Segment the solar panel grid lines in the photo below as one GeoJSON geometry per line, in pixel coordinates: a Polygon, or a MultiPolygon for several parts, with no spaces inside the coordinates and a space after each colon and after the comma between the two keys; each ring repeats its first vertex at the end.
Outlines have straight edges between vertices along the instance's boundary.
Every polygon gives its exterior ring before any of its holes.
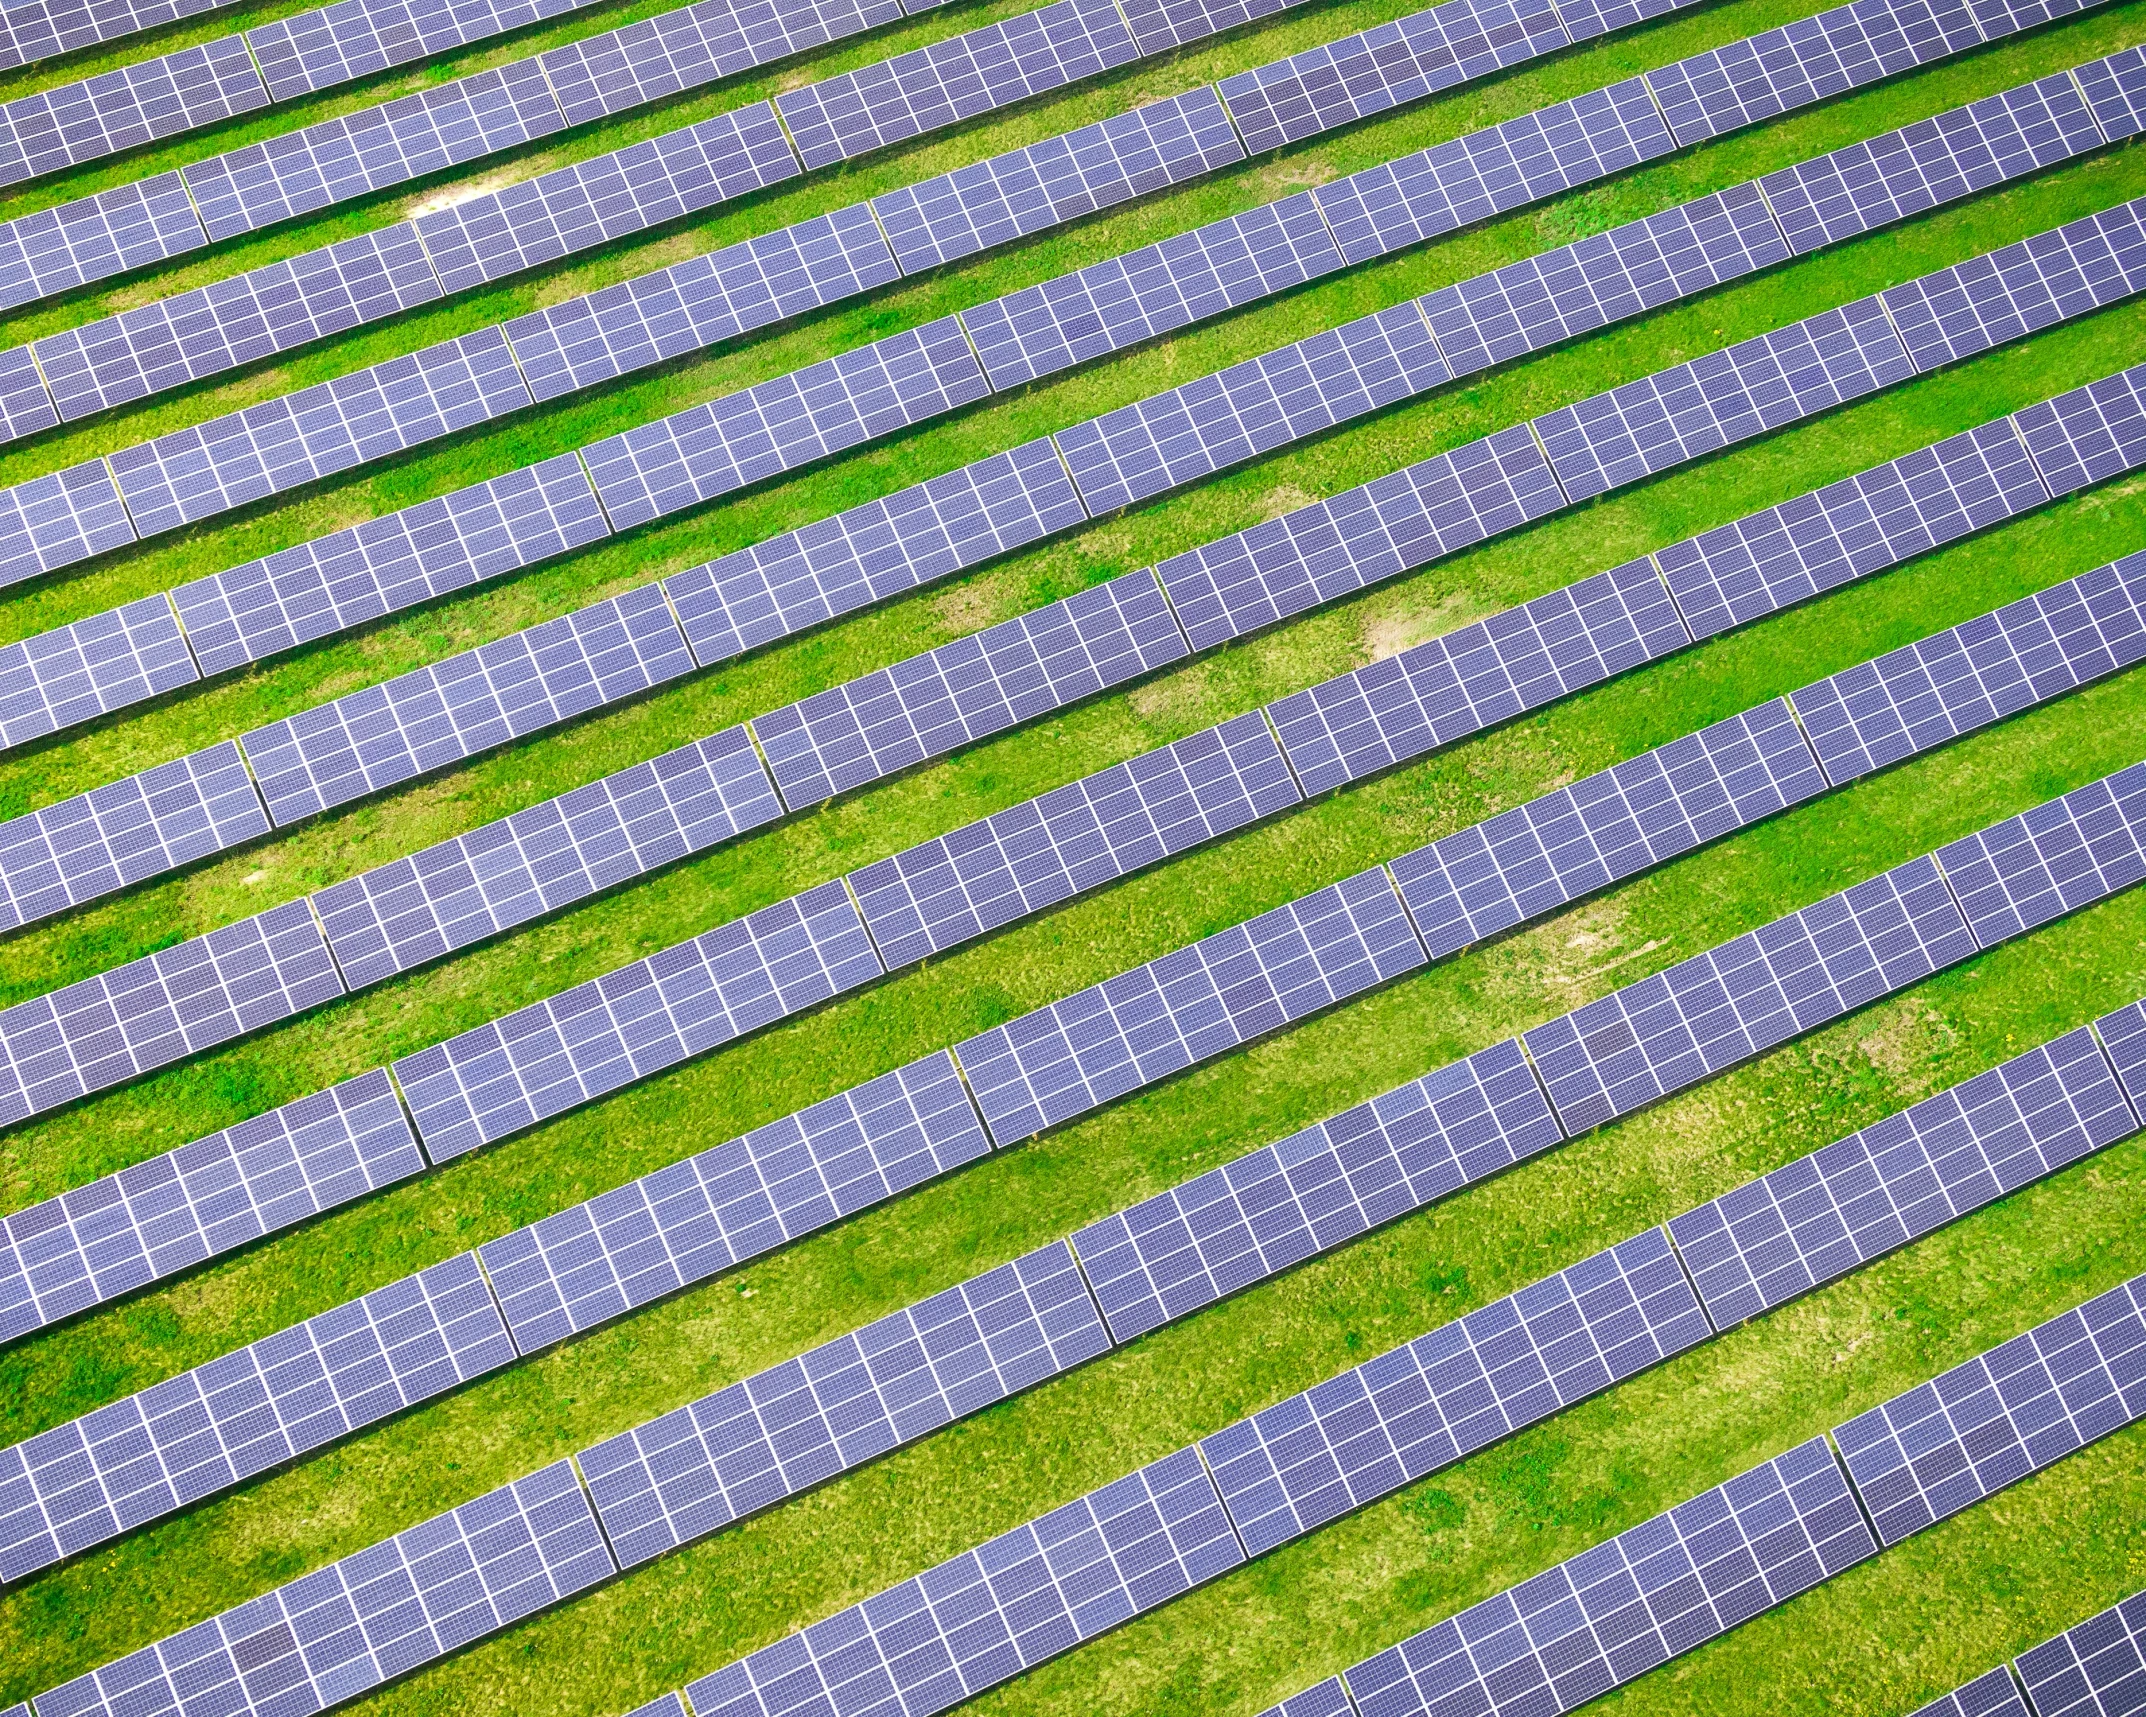
{"type": "Polygon", "coordinates": [[[2000,1666],[1912,1713],[1912,1717],[2033,1717],[2021,1699],[2010,1669],[2000,1666]]]}
{"type": "Polygon", "coordinates": [[[375,1069],[0,1219],[0,1248],[14,1265],[0,1279],[0,1340],[12,1340],[421,1171],[427,1166],[385,1070],[375,1069]]]}
{"type": "Polygon", "coordinates": [[[1383,866],[1378,865],[959,1043],[954,1049],[994,1140],[1010,1144],[1423,965],[1426,956],[1383,866]]]}
{"type": "Polygon", "coordinates": [[[81,0],[30,0],[0,12],[0,69],[6,69],[71,52],[96,43],[116,39],[183,18],[217,10],[221,0],[123,0],[113,5],[84,4],[81,0]]]}
{"type": "Polygon", "coordinates": [[[844,792],[1185,658],[1190,653],[1151,570],[1120,577],[752,719],[750,727],[786,805],[800,810],[844,792]]]}
{"type": "Polygon", "coordinates": [[[1114,1339],[1125,1342],[1563,1141],[1563,1136],[1517,1041],[1510,1038],[1087,1226],[1072,1241],[1114,1339]]]}
{"type": "Polygon", "coordinates": [[[214,1700],[216,1709],[249,1714],[308,1713],[326,1709],[600,1581],[617,1571],[570,1462],[563,1460],[38,1697],[39,1706],[62,1717],[119,1717],[123,1711],[187,1709],[196,1700],[214,1700]]]}
{"type": "Polygon", "coordinates": [[[838,880],[817,886],[405,1057],[392,1065],[428,1152],[436,1163],[491,1142],[882,975],[881,966],[845,889],[838,880]]]}
{"type": "Polygon", "coordinates": [[[2018,1656],[2014,1665],[2039,1717],[2115,1717],[2135,1705],[2146,1684],[2146,1599],[2137,1594],[2018,1656]]]}
{"type": "Polygon", "coordinates": [[[169,171],[0,223],[0,309],[11,309],[61,291],[200,248],[209,242],[178,172],[169,171]]]}
{"type": "Polygon", "coordinates": [[[2135,1278],[1838,1426],[1833,1436],[1884,1544],[1893,1544],[2146,1414],[2146,1295],[2135,1278]]]}
{"type": "Polygon", "coordinates": [[[2076,74],[2100,131],[2113,142],[2146,132],[2146,47],[2132,47],[2079,68],[2076,74]]]}
{"type": "Polygon", "coordinates": [[[1839,785],[2146,658],[2146,551],[1851,668],[1790,694],[1790,701],[1829,780],[1839,785]]]}
{"type": "Polygon", "coordinates": [[[2135,1003],[2096,1020],[2095,1028],[2107,1055],[2135,1110],[2146,1124],[2146,1003],[2135,1003]]]}
{"type": "Polygon", "coordinates": [[[2051,495],[2066,495],[2146,462],[2146,364],[2021,410],[2013,421],[2051,495]]]}
{"type": "Polygon", "coordinates": [[[386,4],[336,4],[257,25],[244,33],[274,99],[287,100],[443,52],[542,18],[561,15],[574,9],[569,0],[542,0],[537,4],[447,6],[423,0],[399,0],[386,4]]]}
{"type": "Polygon", "coordinates": [[[196,681],[201,677],[167,597],[158,595],[140,599],[71,624],[0,648],[0,746],[13,746],[196,681]]]}
{"type": "Polygon", "coordinates": [[[94,459],[41,476],[0,492],[0,587],[15,584],[132,543],[137,538],[103,458],[94,459]]]}
{"type": "Polygon", "coordinates": [[[537,58],[569,124],[579,125],[706,84],[735,73],[902,16],[893,0],[869,0],[861,6],[839,0],[831,6],[760,7],[747,20],[728,7],[685,6],[544,52],[537,58]]]}
{"type": "Polygon", "coordinates": [[[1067,1245],[1060,1240],[581,1452],[577,1460],[622,1567],[637,1565],[1100,1354],[1111,1346],[1067,1245]]]}
{"type": "Polygon", "coordinates": [[[349,988],[357,990],[772,821],[782,807],[745,729],[737,725],[416,853],[361,872],[312,896],[327,940],[349,988]]]}
{"type": "Polygon", "coordinates": [[[1142,56],[1157,54],[1182,43],[1225,31],[1284,9],[1295,0],[1131,0],[1122,7],[1142,56]]]}
{"type": "Polygon", "coordinates": [[[1567,1133],[1575,1135],[1664,1097],[1690,1081],[1722,1070],[1975,952],[1975,942],[1933,859],[1923,856],[1629,985],[1522,1035],[1567,1133]]]}
{"type": "Polygon", "coordinates": [[[1449,1709],[1501,1710],[1526,1697],[1529,1711],[1566,1712],[1876,1553],[1877,1547],[1824,1437],[1817,1437],[1346,1670],[1347,1685],[1360,1709],[1384,1717],[1416,1717],[1449,1709]]]}
{"type": "Polygon", "coordinates": [[[1248,1555],[1262,1554],[1713,1335],[1661,1229],[1651,1229],[1204,1438],[1199,1446],[1248,1555]]]}
{"type": "Polygon", "coordinates": [[[1825,791],[1827,784],[1786,702],[1776,699],[1440,839],[1388,862],[1401,896],[1432,957],[1444,957],[1825,791]]]}
{"type": "Polygon", "coordinates": [[[54,426],[60,421],[44,378],[28,346],[17,346],[0,353],[0,442],[14,440],[54,426]]]}
{"type": "Polygon", "coordinates": [[[513,1347],[473,1254],[465,1252],[0,1452],[0,1569],[12,1580],[325,1444],[511,1361],[513,1347]]]}
{"type": "Polygon", "coordinates": [[[951,947],[1302,801],[1266,722],[1255,711],[1104,769],[852,872],[848,879],[863,918],[890,971],[951,947]]]}
{"type": "Polygon", "coordinates": [[[1336,1676],[1289,1697],[1262,1713],[1260,1717],[1358,1717],[1357,1709],[1341,1679],[1336,1676]]]}
{"type": "Polygon", "coordinates": [[[19,98],[0,108],[0,183],[13,183],[130,149],[267,105],[270,99],[242,38],[226,36],[19,98]]]}
{"type": "Polygon", "coordinates": [[[1978,943],[1986,948],[2128,886],[2146,876],[2146,764],[2136,764],[1942,847],[1936,857],[1978,943]]]}
{"type": "Polygon", "coordinates": [[[890,1703],[914,1717],[940,1711],[1241,1563],[1245,1558],[1196,1451],[1187,1447],[704,1677],[684,1690],[699,1717],[769,1717],[814,1709],[861,1710],[875,1703],[890,1703]]]}
{"type": "Polygon", "coordinates": [[[588,445],[581,452],[614,530],[627,529],[981,398],[991,391],[957,319],[948,316],[588,445]]]}
{"type": "Polygon", "coordinates": [[[2088,1027],[2080,1027],[1672,1219],[1668,1227],[1716,1328],[1729,1329],[2138,1130],[2138,1123],[2088,1027]]]}
{"type": "Polygon", "coordinates": [[[775,96],[776,106],[807,170],[820,168],[1026,98],[1138,58],[1141,54],[1114,0],[1057,0],[1052,4],[775,96]]]}

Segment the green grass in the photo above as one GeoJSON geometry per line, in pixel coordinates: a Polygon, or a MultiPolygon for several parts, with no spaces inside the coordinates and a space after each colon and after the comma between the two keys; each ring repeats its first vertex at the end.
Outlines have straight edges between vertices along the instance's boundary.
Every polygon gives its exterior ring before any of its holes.
{"type": "MultiPolygon", "coordinates": [[[[998,1158],[0,1594],[0,1706],[144,1643],[1094,1218],[1966,831],[2146,755],[2146,679],[2128,674],[1823,800],[998,1158]]],[[[1567,1147],[995,1409],[363,1701],[367,1713],[622,1710],[1394,1343],[1446,1321],[2146,990],[2146,896],[2123,896],[1567,1147]]],[[[2047,511],[1552,707],[1513,726],[1314,804],[0,1355],[0,1443],[14,1441],[912,1057],[1714,719],[2146,545],[2146,483],[2130,481],[2047,511]]],[[[2146,348],[2146,306],[2117,307],[1465,555],[773,829],[464,956],[0,1137],[0,1208],[15,1208],[405,1052],[624,960],[1391,650],[2130,363],[2146,348]]],[[[2134,1141],[1384,1501],[979,1701],[993,1713],[1247,1713],[2146,1267],[2146,1142],[2134,1141]]],[[[751,714],[1573,398],[2146,191],[2146,149],[2098,156],[1408,405],[640,702],[0,943],[0,1002],[25,997],[405,853],[751,714]]],[[[1408,296],[2145,38],[2140,0],[1769,125],[976,409],[755,493],[0,761],[0,814],[14,814],[1408,296]]],[[[1785,0],[1708,7],[10,596],[0,636],[18,637],[500,470],[1283,193],[1767,26],[1809,8],[1785,0]]],[[[1619,1713],[1900,1712],[2146,1582],[2146,1435],[2110,1440],[1624,1691],[1619,1713]]],[[[218,413],[1124,108],[1409,9],[1402,3],[1311,11],[193,392],[112,414],[0,458],[0,484],[218,413]]],[[[387,221],[438,186],[356,207],[0,327],[9,343],[387,221]]],[[[342,94],[318,112],[530,51],[659,6],[594,12],[342,94]]],[[[531,153],[528,163],[570,160],[744,100],[744,85],[531,153]]],[[[812,74],[878,57],[997,15],[973,7],[808,59],[812,74]]],[[[39,184],[23,207],[132,177],[135,163],[39,184]]],[[[216,147],[287,122],[253,119],[211,134],[216,147]]],[[[0,80],[0,97],[62,81],[62,72],[0,80]]]]}

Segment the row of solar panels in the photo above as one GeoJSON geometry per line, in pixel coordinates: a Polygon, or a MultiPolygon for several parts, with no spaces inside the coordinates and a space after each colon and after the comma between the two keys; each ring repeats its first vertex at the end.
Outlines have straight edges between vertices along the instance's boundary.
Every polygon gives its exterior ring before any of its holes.
{"type": "Polygon", "coordinates": [[[2119,1717],[2136,1710],[2146,1691],[2146,1592],[2141,1592],[2020,1655],[2008,1666],[2000,1666],[1918,1711],[1914,1717],[2119,1717]]]}
{"type": "MultiPolygon", "coordinates": [[[[2138,1130],[2118,1077],[2146,1099],[2146,1009],[2136,1004],[2097,1023],[2112,1060],[2085,1028],[1297,1397],[692,1686],[694,1710],[862,1709],[878,1676],[912,1713],[937,1710],[1830,1278],[2138,1130]],[[1001,1631],[963,1626],[984,1595],[1001,1631]],[[1811,1197],[1812,1178],[1853,1195],[1844,1205],[1811,1197]],[[1695,1295],[1671,1240],[1697,1257],[1695,1295]],[[1789,1206],[1796,1228],[1758,1216],[1789,1206]]],[[[1205,1271],[1218,1297],[1347,1236],[1337,1223],[1315,1236],[1308,1211],[1333,1209],[1337,1181],[1364,1214],[1351,1233],[1559,1141],[1559,1125],[1517,1044],[1507,1043],[1202,1180],[689,1406],[44,1696],[38,1714],[153,1709],[175,1687],[220,1689],[231,1710],[317,1709],[875,1455],[1092,1357],[1151,1325],[1112,1317],[1105,1258],[1157,1289],[1205,1271]],[[420,1548],[571,1494],[543,1530],[486,1534],[495,1549],[426,1578],[420,1548]],[[378,1600],[386,1570],[401,1578],[394,1606],[378,1600]],[[1268,1194],[1281,1159],[1288,1198],[1268,1194]]],[[[2127,1286],[1840,1428],[1835,1437],[1888,1545],[2146,1411],[2146,1300],[2127,1286]],[[1962,1459],[1931,1460],[1940,1432],[1962,1459]]],[[[225,1458],[205,1436],[173,1437],[161,1469],[140,1451],[166,1427],[214,1421],[216,1398],[251,1399],[256,1436],[272,1380],[256,1365],[181,1380],[28,1445],[19,1483],[98,1513],[169,1492],[174,1455],[192,1453],[182,1482],[213,1489],[225,1458]]],[[[355,1359],[366,1344],[284,1344],[318,1428],[336,1358],[355,1359]]],[[[505,1247],[490,1274],[505,1297],[529,1268],[505,1247]]],[[[2039,850],[2049,888],[2074,867],[2059,841],[2039,850]]],[[[2007,851],[2024,818],[1971,839],[2007,851]]],[[[1888,969],[1885,990],[1925,974],[1927,961],[1888,969]]],[[[482,1346],[464,1340],[453,1355],[486,1369],[482,1346]]],[[[1748,1613],[1799,1589],[1776,1581],[1748,1613]]],[[[1403,1654],[1418,1674],[1433,1631],[1403,1654]]],[[[441,1371],[444,1331],[419,1350],[441,1371]]],[[[1778,1543],[1778,1532],[1753,1526],[1743,1545],[1778,1543]]],[[[1684,1063],[1680,1087],[1716,1070],[1684,1063]]],[[[2146,872],[2134,835],[2129,881],[2146,872]]]]}

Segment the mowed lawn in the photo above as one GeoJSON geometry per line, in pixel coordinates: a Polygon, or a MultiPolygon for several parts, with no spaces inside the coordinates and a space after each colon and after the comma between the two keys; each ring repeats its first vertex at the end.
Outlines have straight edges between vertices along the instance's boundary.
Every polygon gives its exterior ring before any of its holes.
{"type": "MultiPolygon", "coordinates": [[[[2129,673],[1825,798],[0,1593],[0,1706],[26,1696],[1069,1231],[1084,1222],[2146,753],[2146,673],[2129,673]]],[[[367,1713],[615,1714],[1250,1412],[2146,992],[2146,893],[2133,890],[1631,1119],[1595,1133],[436,1666],[353,1707],[367,1713]]],[[[2146,480],[2132,478],[2049,509],[1332,796],[0,1354],[0,1444],[11,1443],[905,1061],[1703,724],[2146,545],[2146,480]]],[[[0,1136],[0,1209],[16,1209],[461,1030],[858,865],[1485,614],[2146,357],[2146,305],[2122,305],[1504,539],[702,857],[266,1034],[0,1136]]],[[[2146,1268],[2146,1141],[2133,1140],[1514,1438],[998,1690],[978,1713],[1249,1713],[2146,1268]]],[[[2146,192],[2146,148],[2115,149],[1493,373],[566,729],[0,943],[0,1003],[12,1002],[292,898],[715,729],[1570,400],[2146,192]]],[[[0,816],[15,815],[1407,297],[2146,38],[2146,0],[2083,17],[1680,156],[982,406],[887,445],[0,760],[0,816]]],[[[1741,0],[1699,9],[1,598],[0,640],[55,625],[481,478],[1126,249],[1812,11],[1808,0],[1741,0]]],[[[2146,1430],[2134,1427],[1668,1667],[1603,1702],[1620,1714],[1900,1713],[2146,1583],[2146,1430]]],[[[8,484],[1235,72],[1411,9],[1400,1],[1306,8],[1175,57],[292,356],[286,361],[45,436],[0,458],[8,484]]],[[[953,8],[663,108],[5,319],[0,344],[33,337],[391,221],[478,180],[545,168],[1026,8],[953,8]]],[[[662,9],[662,0],[588,14],[88,171],[15,189],[8,212],[44,205],[662,9]]],[[[0,80],[0,100],[150,51],[141,41],[0,80]]],[[[153,39],[158,50],[298,8],[222,12],[153,39]]]]}

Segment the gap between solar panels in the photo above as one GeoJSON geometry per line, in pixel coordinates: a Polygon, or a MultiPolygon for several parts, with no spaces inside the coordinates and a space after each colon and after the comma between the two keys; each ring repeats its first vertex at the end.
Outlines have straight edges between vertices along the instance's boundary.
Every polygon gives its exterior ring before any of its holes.
{"type": "Polygon", "coordinates": [[[1919,1709],[1913,1717],[2116,1717],[2138,1710],[2146,1691],[2146,1593],[2141,1591],[1919,1709]]]}

